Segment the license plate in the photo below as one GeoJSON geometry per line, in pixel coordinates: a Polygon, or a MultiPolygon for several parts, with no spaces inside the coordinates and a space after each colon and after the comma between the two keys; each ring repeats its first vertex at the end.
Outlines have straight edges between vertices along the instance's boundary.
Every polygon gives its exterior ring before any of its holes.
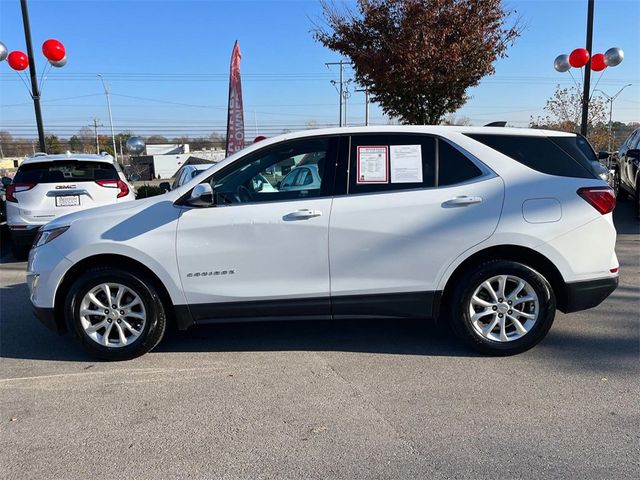
{"type": "Polygon", "coordinates": [[[72,196],[56,196],[55,199],[56,207],[80,206],[80,199],[78,195],[74,195],[72,196]]]}

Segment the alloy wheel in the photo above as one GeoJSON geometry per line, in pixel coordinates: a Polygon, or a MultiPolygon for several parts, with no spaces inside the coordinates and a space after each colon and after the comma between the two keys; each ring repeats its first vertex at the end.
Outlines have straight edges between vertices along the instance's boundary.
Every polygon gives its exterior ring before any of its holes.
{"type": "Polygon", "coordinates": [[[80,304],[79,319],[82,327],[86,335],[101,346],[118,348],[130,345],[140,338],[145,326],[147,319],[145,308],[139,294],[129,287],[118,283],[103,283],[94,287],[85,294],[80,304]]]}
{"type": "Polygon", "coordinates": [[[539,316],[540,308],[538,296],[532,286],[524,280],[514,275],[498,275],[483,281],[475,290],[469,302],[468,311],[472,326],[477,333],[487,339],[499,342],[511,342],[524,336],[533,328],[539,316]]]}

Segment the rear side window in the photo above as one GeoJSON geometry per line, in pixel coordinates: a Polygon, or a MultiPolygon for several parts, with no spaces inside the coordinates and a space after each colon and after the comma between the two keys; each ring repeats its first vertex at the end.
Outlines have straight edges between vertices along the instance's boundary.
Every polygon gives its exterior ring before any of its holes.
{"type": "Polygon", "coordinates": [[[426,135],[396,134],[366,134],[351,136],[349,193],[375,193],[410,189],[434,187],[436,182],[436,139],[426,135]]]}
{"type": "Polygon", "coordinates": [[[91,181],[102,180],[118,180],[119,178],[115,167],[109,163],[99,162],[81,161],[66,160],[62,161],[46,162],[24,164],[19,168],[14,179],[14,183],[50,183],[91,181]]]}
{"type": "Polygon", "coordinates": [[[483,172],[464,154],[444,140],[433,136],[420,134],[368,134],[351,136],[349,193],[372,193],[396,191],[410,189],[440,187],[462,183],[481,176],[483,172]]]}
{"type": "MultiPolygon", "coordinates": [[[[477,134],[466,134],[471,138],[482,143],[499,152],[510,157],[522,164],[539,172],[551,175],[581,178],[592,178],[596,177],[592,166],[585,149],[585,145],[580,146],[579,142],[585,140],[581,137],[540,137],[512,135],[477,134]]],[[[587,144],[586,148],[591,149],[587,144]]]]}

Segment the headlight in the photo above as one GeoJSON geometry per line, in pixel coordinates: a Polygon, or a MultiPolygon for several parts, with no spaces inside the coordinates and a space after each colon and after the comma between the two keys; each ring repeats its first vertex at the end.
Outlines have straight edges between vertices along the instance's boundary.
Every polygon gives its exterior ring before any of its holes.
{"type": "Polygon", "coordinates": [[[46,230],[41,226],[34,240],[33,248],[36,248],[50,242],[61,235],[69,229],[69,226],[63,226],[65,227],[60,227],[46,230]]]}

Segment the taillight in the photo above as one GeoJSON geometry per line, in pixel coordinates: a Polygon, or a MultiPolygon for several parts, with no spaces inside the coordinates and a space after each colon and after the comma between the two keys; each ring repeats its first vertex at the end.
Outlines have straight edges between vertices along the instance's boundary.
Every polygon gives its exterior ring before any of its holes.
{"type": "Polygon", "coordinates": [[[108,188],[118,188],[119,190],[117,198],[123,197],[129,194],[129,190],[128,185],[124,182],[120,180],[99,180],[95,182],[101,186],[108,188]]]}
{"type": "Polygon", "coordinates": [[[604,215],[613,211],[616,205],[616,198],[613,190],[608,187],[585,187],[577,190],[577,194],[583,198],[600,213],[604,215]]]}
{"type": "Polygon", "coordinates": [[[18,203],[18,201],[14,194],[27,191],[35,187],[38,184],[16,183],[12,183],[6,187],[6,191],[5,192],[7,201],[15,203],[18,203]]]}

